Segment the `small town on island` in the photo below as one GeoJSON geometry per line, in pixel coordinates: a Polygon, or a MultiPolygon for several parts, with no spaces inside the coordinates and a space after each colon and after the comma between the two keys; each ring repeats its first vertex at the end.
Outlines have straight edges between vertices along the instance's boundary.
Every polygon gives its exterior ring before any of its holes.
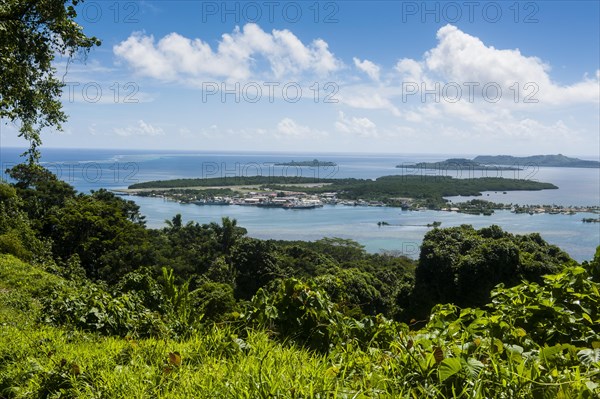
{"type": "MultiPolygon", "coordinates": [[[[453,203],[449,201],[447,203],[439,202],[429,203],[425,200],[406,197],[397,197],[381,200],[365,199],[361,198],[351,199],[340,198],[337,191],[328,191],[316,194],[302,191],[274,190],[268,187],[244,186],[235,186],[235,190],[228,195],[211,195],[212,189],[197,190],[193,189],[137,189],[115,190],[119,195],[128,195],[159,198],[184,204],[193,204],[201,206],[226,206],[231,205],[270,208],[297,209],[313,209],[329,205],[372,207],[381,207],[392,206],[411,211],[418,211],[431,210],[489,216],[493,214],[495,210],[507,210],[519,214],[562,214],[573,215],[577,213],[593,213],[600,214],[600,206],[566,206],[550,204],[544,205],[526,205],[497,203],[480,199],[475,199],[453,203]]],[[[600,218],[585,218],[581,221],[587,223],[600,222],[600,218]]],[[[311,184],[308,188],[323,187],[326,185],[311,184]]],[[[216,191],[229,190],[234,187],[220,188],[216,191]]]]}
{"type": "MultiPolygon", "coordinates": [[[[600,161],[587,161],[558,154],[528,157],[478,156],[473,159],[453,158],[433,163],[422,162],[414,164],[395,166],[403,169],[403,174],[381,177],[376,179],[332,178],[316,178],[302,177],[302,167],[308,167],[314,176],[315,168],[339,167],[335,162],[319,160],[277,162],[275,165],[295,167],[298,176],[268,176],[210,177],[161,181],[151,181],[134,184],[125,189],[114,190],[116,194],[159,198],[180,203],[202,205],[231,205],[291,209],[313,209],[329,205],[382,207],[390,206],[412,211],[432,210],[490,216],[497,210],[507,210],[517,214],[553,214],[600,213],[600,205],[570,206],[551,204],[532,204],[498,203],[478,198],[468,199],[460,197],[488,197],[490,192],[506,194],[510,191],[559,189],[553,184],[518,178],[515,174],[513,178],[489,177],[490,171],[521,171],[524,165],[538,164],[551,167],[571,167],[600,168],[600,161]],[[453,178],[451,171],[468,172],[469,178],[453,178]],[[446,199],[454,196],[459,198],[456,202],[446,199]],[[481,177],[475,177],[475,171],[481,171],[481,177]]],[[[600,222],[600,218],[582,218],[583,223],[600,222]]]]}

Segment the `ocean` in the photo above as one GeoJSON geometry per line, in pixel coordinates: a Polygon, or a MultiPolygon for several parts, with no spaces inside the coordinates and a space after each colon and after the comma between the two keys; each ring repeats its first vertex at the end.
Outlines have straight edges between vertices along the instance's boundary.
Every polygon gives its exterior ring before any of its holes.
{"type": "MultiPolygon", "coordinates": [[[[270,176],[282,175],[321,178],[375,178],[386,175],[399,174],[448,175],[458,178],[489,177],[526,178],[558,185],[559,190],[527,191],[502,193],[486,192],[479,198],[498,202],[518,204],[547,204],[583,206],[600,205],[600,169],[571,168],[529,167],[521,171],[477,171],[415,170],[407,165],[418,162],[437,162],[449,158],[463,157],[472,158],[475,154],[406,154],[272,153],[190,152],[96,149],[42,149],[42,164],[83,193],[102,188],[113,189],[124,188],[138,182],[179,178],[203,178],[225,176],[257,175],[270,176]],[[336,162],[336,167],[288,167],[274,165],[279,162],[314,160],[336,162]]],[[[574,215],[526,214],[514,214],[508,211],[496,211],[491,217],[432,211],[403,211],[397,208],[330,206],[308,210],[290,210],[267,208],[228,206],[198,206],[159,199],[128,196],[139,205],[149,228],[164,228],[164,221],[180,213],[185,221],[211,222],[227,216],[237,219],[238,225],[247,228],[249,236],[266,239],[315,240],[324,237],[337,237],[353,239],[364,245],[369,252],[394,251],[417,258],[422,237],[429,229],[426,225],[436,221],[442,222],[442,227],[470,224],[477,228],[497,224],[507,231],[517,234],[539,232],[547,241],[560,247],[578,261],[590,260],[600,242],[600,225],[596,223],[581,223],[584,217],[598,217],[597,214],[578,213],[574,215]],[[385,221],[391,225],[379,227],[378,221],[385,221]]],[[[19,154],[24,150],[13,148],[0,148],[0,162],[2,172],[19,161],[19,154]]],[[[463,201],[473,197],[450,197],[451,202],[463,201]]]]}

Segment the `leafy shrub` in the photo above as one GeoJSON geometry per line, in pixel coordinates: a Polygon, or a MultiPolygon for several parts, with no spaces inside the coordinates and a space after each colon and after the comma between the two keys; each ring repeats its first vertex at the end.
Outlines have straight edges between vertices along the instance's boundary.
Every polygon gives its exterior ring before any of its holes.
{"type": "Polygon", "coordinates": [[[492,291],[492,305],[496,314],[511,320],[514,326],[528,331],[533,340],[539,344],[553,345],[559,343],[570,343],[589,346],[595,341],[600,341],[600,283],[592,281],[591,267],[569,267],[557,274],[544,276],[544,284],[540,285],[535,283],[523,284],[508,289],[500,288],[492,291]]]}
{"type": "Polygon", "coordinates": [[[192,333],[203,316],[194,306],[193,301],[193,292],[190,292],[189,287],[190,282],[189,280],[180,285],[175,284],[175,277],[172,269],[168,269],[164,267],[162,269],[163,293],[167,307],[167,316],[174,331],[181,336],[186,336],[192,333]]]}
{"type": "Polygon", "coordinates": [[[471,386],[480,397],[574,397],[591,398],[600,393],[600,385],[597,377],[600,372],[600,365],[596,360],[596,348],[600,348],[599,284],[592,281],[588,268],[570,266],[558,274],[544,276],[544,284],[524,283],[509,289],[500,286],[492,292],[492,302],[488,310],[467,308],[461,309],[454,305],[437,305],[433,310],[427,327],[411,335],[410,346],[434,353],[435,348],[440,348],[439,358],[434,363],[419,366],[421,370],[437,368],[443,395],[462,391],[466,396],[465,386],[471,386]]]}
{"type": "Polygon", "coordinates": [[[21,209],[23,206],[23,200],[17,195],[17,191],[12,187],[4,183],[0,182],[0,253],[10,254],[15,256],[24,261],[33,261],[40,263],[50,260],[50,245],[45,241],[39,239],[36,235],[31,222],[25,212],[21,209]]]}
{"type": "Polygon", "coordinates": [[[135,296],[124,294],[114,297],[97,286],[90,284],[75,289],[65,290],[56,290],[43,304],[43,321],[54,325],[69,325],[86,331],[97,332],[104,335],[133,336],[159,336],[164,334],[166,329],[160,317],[146,308],[135,296]]]}
{"type": "Polygon", "coordinates": [[[151,310],[163,312],[167,310],[165,306],[165,297],[163,292],[163,288],[155,279],[151,271],[147,268],[141,268],[132,272],[125,274],[114,287],[113,291],[115,294],[124,293],[134,296],[147,308],[151,310]]]}
{"type": "Polygon", "coordinates": [[[212,282],[205,282],[192,292],[192,305],[199,313],[203,315],[202,320],[207,321],[221,321],[227,318],[237,307],[233,292],[233,288],[227,284],[212,282]]]}
{"type": "Polygon", "coordinates": [[[231,257],[233,266],[236,274],[235,283],[235,298],[249,300],[258,290],[277,278],[282,277],[282,271],[278,265],[275,253],[275,246],[270,242],[247,238],[244,238],[233,248],[231,257]]]}
{"type": "Polygon", "coordinates": [[[374,315],[385,311],[384,302],[381,294],[376,286],[381,284],[372,274],[352,268],[350,269],[342,269],[333,275],[323,275],[315,278],[315,284],[325,290],[332,300],[340,306],[345,314],[360,318],[364,315],[374,315]]]}
{"type": "Polygon", "coordinates": [[[247,319],[249,323],[264,328],[275,331],[282,340],[291,339],[300,344],[316,350],[324,351],[328,350],[331,340],[329,325],[335,322],[341,316],[335,309],[327,294],[320,290],[296,279],[292,278],[280,281],[279,291],[270,295],[261,288],[252,299],[249,307],[247,319]]]}
{"type": "MultiPolygon", "coordinates": [[[[29,309],[31,303],[46,298],[56,291],[64,289],[68,282],[63,279],[47,272],[41,268],[24,262],[10,255],[0,255],[0,291],[7,295],[6,301],[11,297],[20,298],[30,303],[25,307],[29,309]]],[[[0,302],[0,308],[7,303],[5,302],[0,302]]]]}
{"type": "Polygon", "coordinates": [[[13,255],[18,258],[26,261],[31,259],[32,255],[30,251],[26,249],[18,235],[15,231],[11,231],[7,233],[0,234],[0,253],[8,254],[13,255]]]}

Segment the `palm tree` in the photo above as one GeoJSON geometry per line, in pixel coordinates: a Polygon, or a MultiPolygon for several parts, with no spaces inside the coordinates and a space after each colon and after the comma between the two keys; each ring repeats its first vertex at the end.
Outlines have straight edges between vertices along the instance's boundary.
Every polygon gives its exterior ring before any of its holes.
{"type": "Polygon", "coordinates": [[[211,225],[217,236],[217,240],[221,247],[222,252],[227,255],[229,255],[232,248],[238,240],[241,237],[247,233],[247,230],[243,228],[237,226],[237,219],[231,219],[228,217],[223,217],[221,225],[213,222],[211,225]]]}
{"type": "Polygon", "coordinates": [[[170,230],[177,230],[181,228],[182,226],[182,218],[181,214],[177,214],[171,219],[173,220],[164,220],[170,230]]]}

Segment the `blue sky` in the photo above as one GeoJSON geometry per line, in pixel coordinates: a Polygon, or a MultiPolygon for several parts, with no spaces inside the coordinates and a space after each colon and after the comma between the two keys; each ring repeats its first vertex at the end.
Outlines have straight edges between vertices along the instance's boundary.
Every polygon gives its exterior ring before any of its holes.
{"type": "MultiPolygon", "coordinates": [[[[56,66],[67,84],[62,100],[69,117],[64,132],[46,132],[44,142],[47,147],[89,147],[190,150],[272,151],[525,154],[554,153],[599,157],[599,129],[600,10],[598,1],[567,2],[553,1],[527,2],[296,1],[218,2],[203,1],[87,1],[79,7],[79,21],[86,31],[104,42],[85,59],[57,60],[56,66]]],[[[24,145],[16,136],[16,127],[3,123],[0,137],[2,146],[24,145]]]]}

